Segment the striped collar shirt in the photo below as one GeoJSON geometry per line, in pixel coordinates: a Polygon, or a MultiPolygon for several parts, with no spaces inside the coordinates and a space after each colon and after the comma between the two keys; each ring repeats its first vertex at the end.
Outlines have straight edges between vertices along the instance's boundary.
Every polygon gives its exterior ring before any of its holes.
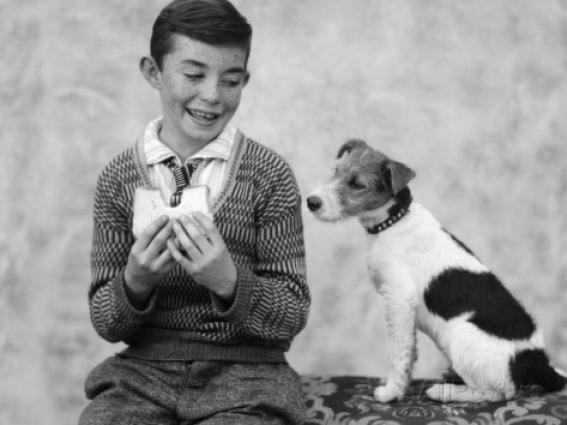
{"type": "MultiPolygon", "coordinates": [[[[210,188],[211,204],[215,200],[222,190],[228,168],[228,160],[238,132],[235,126],[226,126],[224,130],[213,140],[187,159],[184,165],[198,159],[198,165],[191,179],[191,185],[206,185],[210,188]]],[[[177,166],[181,165],[181,161],[176,153],[160,141],[158,135],[161,128],[162,117],[153,120],[148,124],[144,132],[144,148],[149,177],[152,185],[158,188],[164,200],[169,200],[176,189],[175,180],[171,169],[163,162],[173,157],[177,166]]]]}

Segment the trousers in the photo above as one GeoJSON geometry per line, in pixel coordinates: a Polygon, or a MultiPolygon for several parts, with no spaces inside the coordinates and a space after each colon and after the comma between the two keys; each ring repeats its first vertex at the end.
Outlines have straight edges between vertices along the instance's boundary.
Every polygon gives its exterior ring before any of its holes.
{"type": "Polygon", "coordinates": [[[215,361],[154,361],[128,358],[116,355],[109,358],[94,368],[87,377],[85,384],[86,395],[90,402],[79,417],[79,425],[193,425],[218,425],[301,424],[305,413],[305,402],[302,395],[300,379],[296,372],[287,364],[262,364],[231,363],[215,361]]]}

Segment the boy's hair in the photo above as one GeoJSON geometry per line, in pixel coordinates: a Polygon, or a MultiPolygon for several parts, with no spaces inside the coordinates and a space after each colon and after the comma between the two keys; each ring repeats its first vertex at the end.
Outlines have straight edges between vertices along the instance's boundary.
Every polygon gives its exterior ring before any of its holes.
{"type": "Polygon", "coordinates": [[[245,49],[247,58],[250,52],[252,29],[248,22],[228,0],[173,0],[160,13],[154,22],[150,44],[150,53],[160,70],[162,69],[163,57],[173,49],[173,43],[172,34],[183,35],[208,44],[217,45],[234,45],[245,49]]]}

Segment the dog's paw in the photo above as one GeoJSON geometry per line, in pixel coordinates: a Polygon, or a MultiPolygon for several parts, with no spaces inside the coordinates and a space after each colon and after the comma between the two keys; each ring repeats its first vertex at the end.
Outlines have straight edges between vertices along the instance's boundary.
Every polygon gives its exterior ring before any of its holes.
{"type": "Polygon", "coordinates": [[[426,395],[432,400],[443,402],[447,402],[452,400],[454,395],[454,390],[455,386],[450,384],[435,384],[426,390],[426,395]]]}
{"type": "Polygon", "coordinates": [[[404,390],[391,385],[383,385],[385,386],[380,386],[375,389],[374,394],[374,398],[378,401],[382,403],[387,403],[403,399],[404,395],[404,390]]]}

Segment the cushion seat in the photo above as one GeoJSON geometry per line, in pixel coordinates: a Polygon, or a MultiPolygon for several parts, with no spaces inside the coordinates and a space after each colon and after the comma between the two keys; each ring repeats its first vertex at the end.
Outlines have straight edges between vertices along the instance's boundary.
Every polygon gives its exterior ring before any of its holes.
{"type": "Polygon", "coordinates": [[[303,375],[302,382],[308,406],[308,415],[304,425],[360,425],[433,424],[441,425],[450,424],[461,425],[468,424],[489,425],[530,423],[544,425],[552,425],[567,424],[567,389],[557,393],[541,394],[537,388],[526,389],[513,400],[498,402],[460,403],[440,403],[427,398],[424,390],[441,381],[429,380],[414,380],[404,400],[388,404],[378,403],[373,397],[374,388],[385,381],[379,378],[358,376],[331,376],[303,375]]]}

